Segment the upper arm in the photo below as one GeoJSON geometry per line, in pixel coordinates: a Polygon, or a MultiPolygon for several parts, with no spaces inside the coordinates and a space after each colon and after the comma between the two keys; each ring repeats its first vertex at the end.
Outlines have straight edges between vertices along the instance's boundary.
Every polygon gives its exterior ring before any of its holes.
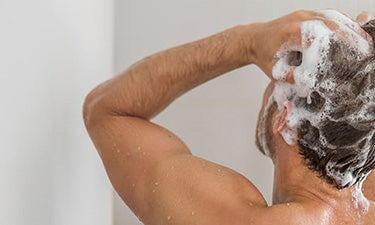
{"type": "Polygon", "coordinates": [[[113,186],[121,197],[132,210],[137,215],[142,213],[148,206],[144,198],[144,194],[146,187],[146,183],[149,178],[151,169],[161,160],[179,154],[191,154],[186,146],[174,135],[165,129],[150,122],[136,117],[120,116],[114,116],[109,114],[96,112],[90,114],[90,118],[86,120],[86,126],[92,140],[97,150],[100,155],[107,173],[113,186]]]}
{"type": "Polygon", "coordinates": [[[257,189],[244,177],[232,170],[211,162],[192,156],[185,144],[176,136],[164,128],[145,120],[135,117],[104,115],[98,117],[91,123],[86,124],[93,142],[100,154],[111,182],[118,193],[131,210],[147,224],[163,224],[169,222],[173,224],[193,224],[198,221],[202,224],[207,224],[216,220],[218,222],[233,221],[233,214],[241,212],[234,209],[241,207],[246,208],[252,205],[266,206],[265,201],[257,189]]]}

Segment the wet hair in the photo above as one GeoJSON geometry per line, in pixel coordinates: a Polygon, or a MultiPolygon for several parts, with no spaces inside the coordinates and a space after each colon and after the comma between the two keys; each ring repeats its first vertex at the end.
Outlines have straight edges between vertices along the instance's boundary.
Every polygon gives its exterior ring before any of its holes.
{"type": "Polygon", "coordinates": [[[258,118],[256,128],[256,134],[255,143],[258,149],[262,154],[267,155],[272,158],[274,156],[275,150],[270,144],[270,143],[274,143],[274,137],[272,134],[272,118],[274,113],[277,109],[277,104],[278,103],[274,102],[270,105],[265,107],[262,107],[258,115],[258,118]],[[264,142],[262,143],[263,138],[264,138],[264,142]],[[263,146],[266,145],[268,146],[263,146]]]}
{"type": "MultiPolygon", "coordinates": [[[[299,152],[310,169],[319,173],[320,177],[326,180],[340,189],[348,187],[363,181],[375,167],[375,54],[363,58],[359,58],[355,50],[342,41],[332,41],[326,58],[331,64],[329,69],[318,73],[315,88],[309,97],[310,99],[300,97],[293,99],[293,104],[298,107],[306,109],[310,113],[325,115],[318,123],[314,124],[308,120],[302,120],[297,129],[299,152]],[[335,84],[327,86],[327,81],[335,84]]],[[[375,39],[375,19],[361,27],[375,39]]]]}

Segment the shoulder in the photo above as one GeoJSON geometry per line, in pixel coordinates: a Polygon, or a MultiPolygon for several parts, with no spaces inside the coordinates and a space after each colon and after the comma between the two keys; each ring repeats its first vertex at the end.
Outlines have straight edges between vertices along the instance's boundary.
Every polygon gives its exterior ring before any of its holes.
{"type": "Polygon", "coordinates": [[[145,216],[147,221],[159,221],[160,224],[167,224],[169,220],[173,221],[169,224],[232,224],[234,220],[247,220],[249,212],[256,208],[268,208],[267,204],[264,198],[257,188],[245,177],[231,169],[189,154],[182,154],[162,161],[154,168],[147,185],[147,189],[145,195],[152,206],[145,216]]]}
{"type": "Polygon", "coordinates": [[[323,210],[297,203],[282,204],[269,207],[264,198],[257,188],[245,177],[239,173],[231,169],[189,154],[181,154],[166,159],[155,165],[145,186],[144,197],[147,201],[149,206],[147,211],[140,215],[144,223],[148,225],[159,224],[170,224],[177,225],[182,224],[217,225],[250,225],[254,224],[259,225],[270,225],[319,224],[323,210]]]}
{"type": "Polygon", "coordinates": [[[321,207],[317,205],[308,204],[296,202],[289,202],[291,203],[286,203],[274,205],[266,208],[254,208],[254,212],[249,213],[249,218],[251,218],[254,223],[250,224],[267,225],[271,225],[275,224],[282,225],[306,225],[327,224],[331,220],[330,215],[330,211],[325,207],[321,207]]]}

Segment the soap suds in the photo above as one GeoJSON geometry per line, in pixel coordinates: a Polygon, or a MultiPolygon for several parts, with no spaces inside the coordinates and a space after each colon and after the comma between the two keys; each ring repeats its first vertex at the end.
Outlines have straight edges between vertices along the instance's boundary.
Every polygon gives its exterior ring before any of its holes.
{"type": "Polygon", "coordinates": [[[369,200],[365,197],[362,191],[363,182],[358,183],[360,184],[355,185],[353,192],[352,190],[353,196],[353,202],[355,207],[359,210],[361,214],[365,214],[369,212],[370,204],[369,200]]]}
{"type": "Polygon", "coordinates": [[[360,25],[356,22],[352,21],[351,19],[335,10],[321,10],[317,12],[323,15],[325,19],[327,19],[333,21],[337,24],[339,25],[339,30],[340,30],[346,33],[345,37],[348,38],[348,43],[353,45],[351,46],[354,47],[362,54],[368,54],[371,46],[369,45],[368,41],[363,38],[359,33],[361,29],[360,25]]]}
{"type": "Polygon", "coordinates": [[[333,21],[338,25],[338,30],[332,31],[321,19],[301,22],[302,52],[302,63],[298,66],[288,65],[288,53],[295,50],[295,45],[292,50],[286,43],[274,57],[278,59],[273,68],[273,78],[276,80],[274,90],[265,107],[263,117],[260,122],[259,140],[266,154],[270,157],[270,152],[265,135],[267,113],[271,104],[276,103],[279,111],[284,110],[286,102],[291,102],[293,111],[287,115],[287,128],[280,132],[287,144],[292,145],[299,143],[315,151],[321,158],[327,154],[326,148],[333,152],[345,148],[348,152],[350,148],[362,151],[355,160],[359,161],[352,167],[348,166],[344,171],[335,161],[327,163],[325,168],[327,176],[343,187],[354,185],[359,180],[364,180],[368,173],[364,172],[359,178],[358,169],[365,163],[371,147],[375,133],[375,124],[368,121],[375,121],[375,84],[375,72],[374,77],[367,75],[375,69],[375,63],[368,63],[365,68],[358,67],[358,71],[347,81],[341,83],[342,78],[334,77],[331,71],[341,69],[330,60],[342,51],[345,60],[356,62],[367,58],[373,54],[373,46],[359,34],[360,26],[345,16],[333,10],[318,11],[325,19],[333,21]],[[357,132],[352,134],[359,139],[353,143],[343,146],[330,137],[329,129],[336,124],[340,124],[346,129],[356,129],[357,132]],[[299,138],[297,130],[301,131],[302,126],[308,127],[304,139],[299,138]],[[286,77],[293,69],[294,84],[286,83],[286,77]],[[358,90],[359,86],[367,91],[358,90]],[[319,138],[313,139],[316,135],[319,138]],[[342,34],[346,34],[343,38],[342,34]]]}

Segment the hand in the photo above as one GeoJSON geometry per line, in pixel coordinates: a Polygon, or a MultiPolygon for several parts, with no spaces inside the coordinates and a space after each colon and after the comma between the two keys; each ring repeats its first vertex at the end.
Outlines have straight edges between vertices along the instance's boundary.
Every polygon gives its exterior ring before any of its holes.
{"type": "MultiPolygon", "coordinates": [[[[275,20],[269,22],[254,24],[254,33],[252,46],[253,62],[261,68],[265,72],[267,76],[273,79],[272,74],[272,69],[277,60],[276,54],[283,46],[287,45],[290,53],[302,51],[301,23],[305,21],[314,20],[322,21],[325,25],[333,31],[337,32],[338,35],[342,37],[348,36],[346,33],[339,29],[339,25],[334,21],[327,18],[319,12],[300,10],[275,20]]],[[[346,26],[353,32],[360,34],[365,40],[372,41],[368,34],[364,30],[360,28],[361,24],[368,22],[371,17],[366,13],[362,13],[357,18],[355,25],[351,24],[346,26]]],[[[291,54],[291,66],[298,66],[293,64],[293,61],[296,61],[295,57],[300,56],[300,54],[291,54]]],[[[287,81],[293,82],[293,70],[286,77],[287,81]]]]}
{"type": "Polygon", "coordinates": [[[361,26],[362,26],[371,20],[372,18],[371,14],[370,14],[366,12],[364,12],[360,13],[357,17],[356,20],[360,25],[361,26]]]}

